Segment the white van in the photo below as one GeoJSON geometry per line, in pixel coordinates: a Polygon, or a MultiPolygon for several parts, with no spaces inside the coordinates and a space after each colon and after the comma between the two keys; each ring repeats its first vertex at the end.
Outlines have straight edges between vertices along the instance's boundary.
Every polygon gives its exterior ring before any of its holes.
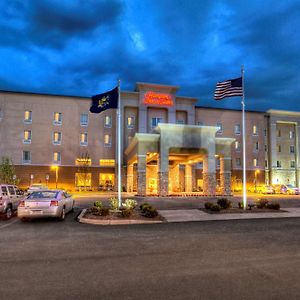
{"type": "Polygon", "coordinates": [[[17,210],[18,205],[20,201],[24,196],[23,194],[24,194],[17,186],[13,185],[4,184],[0,184],[0,214],[5,216],[6,219],[10,219],[13,215],[13,212],[17,210]]]}

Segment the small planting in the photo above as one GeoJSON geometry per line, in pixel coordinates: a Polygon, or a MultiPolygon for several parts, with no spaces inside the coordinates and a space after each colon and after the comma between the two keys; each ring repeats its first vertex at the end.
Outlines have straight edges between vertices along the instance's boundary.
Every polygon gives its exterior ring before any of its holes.
{"type": "Polygon", "coordinates": [[[119,203],[117,198],[111,198],[109,199],[110,203],[110,206],[112,210],[118,210],[119,208],[119,203]]]}
{"type": "Polygon", "coordinates": [[[109,215],[109,209],[107,208],[102,207],[98,207],[94,206],[92,209],[93,216],[94,215],[101,216],[105,216],[109,215]]]}
{"type": "Polygon", "coordinates": [[[211,210],[211,207],[215,204],[211,202],[205,202],[204,207],[206,208],[204,209],[211,210]]]}
{"type": "Polygon", "coordinates": [[[104,206],[103,205],[101,201],[95,201],[94,203],[94,207],[100,208],[104,206]]]}
{"type": "Polygon", "coordinates": [[[267,208],[267,206],[269,202],[268,200],[261,198],[263,199],[258,199],[257,204],[256,202],[256,207],[260,209],[267,208]]]}
{"type": "Polygon", "coordinates": [[[218,204],[213,204],[210,209],[211,211],[218,212],[222,209],[221,208],[218,204]]]}
{"type": "Polygon", "coordinates": [[[243,202],[238,202],[238,205],[239,209],[243,209],[244,207],[244,206],[243,202]]]}
{"type": "Polygon", "coordinates": [[[265,206],[269,209],[280,210],[280,204],[276,202],[277,203],[269,203],[265,206]]]}
{"type": "Polygon", "coordinates": [[[124,218],[130,218],[133,213],[133,210],[131,209],[125,208],[123,207],[119,210],[121,210],[121,216],[124,218]]]}
{"type": "Polygon", "coordinates": [[[219,199],[218,199],[217,203],[220,207],[220,208],[224,209],[228,209],[232,207],[232,202],[230,201],[226,198],[221,198],[219,199]]]}
{"type": "Polygon", "coordinates": [[[152,218],[156,217],[157,215],[158,217],[158,213],[156,209],[149,204],[147,203],[143,203],[145,204],[140,205],[140,210],[141,208],[142,213],[145,217],[152,218]]]}
{"type": "Polygon", "coordinates": [[[151,206],[149,203],[145,202],[146,203],[142,203],[139,207],[141,208],[139,209],[143,211],[144,206],[151,206]]]}
{"type": "Polygon", "coordinates": [[[135,200],[131,199],[127,199],[126,198],[125,203],[122,204],[122,208],[123,207],[127,209],[131,209],[131,210],[135,209],[136,205],[137,207],[137,202],[135,200]]]}

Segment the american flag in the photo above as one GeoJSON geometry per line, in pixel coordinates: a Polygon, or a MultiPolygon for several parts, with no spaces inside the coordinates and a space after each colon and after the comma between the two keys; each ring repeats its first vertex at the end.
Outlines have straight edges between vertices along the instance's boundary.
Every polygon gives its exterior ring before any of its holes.
{"type": "Polygon", "coordinates": [[[219,82],[217,83],[215,92],[214,97],[215,100],[222,100],[223,98],[237,96],[243,96],[243,88],[242,77],[239,77],[239,78],[228,80],[221,82],[219,82]]]}

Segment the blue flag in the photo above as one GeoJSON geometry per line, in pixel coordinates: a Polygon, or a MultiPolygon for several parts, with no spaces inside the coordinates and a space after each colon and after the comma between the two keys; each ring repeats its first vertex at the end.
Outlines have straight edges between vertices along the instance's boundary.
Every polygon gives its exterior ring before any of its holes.
{"type": "Polygon", "coordinates": [[[93,96],[92,97],[92,104],[90,108],[90,112],[93,113],[100,113],[108,109],[114,108],[118,108],[118,87],[117,87],[112,90],[105,93],[100,94],[93,96]]]}

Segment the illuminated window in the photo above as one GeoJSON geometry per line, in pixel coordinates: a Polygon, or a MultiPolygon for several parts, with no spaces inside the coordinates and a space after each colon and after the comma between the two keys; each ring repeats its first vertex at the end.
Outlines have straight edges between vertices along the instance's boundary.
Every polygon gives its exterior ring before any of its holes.
{"type": "Polygon", "coordinates": [[[106,147],[110,147],[111,145],[111,136],[107,134],[105,135],[104,136],[104,146],[106,147]]]}
{"type": "Polygon", "coordinates": [[[217,123],[216,125],[218,128],[217,134],[222,134],[223,130],[223,126],[222,123],[217,123]]]}
{"type": "Polygon", "coordinates": [[[109,128],[111,128],[112,124],[112,117],[107,115],[106,115],[104,119],[104,127],[109,128]]]}
{"type": "Polygon", "coordinates": [[[99,165],[102,166],[115,166],[115,160],[111,159],[102,159],[100,160],[99,161],[99,165]]]}
{"type": "Polygon", "coordinates": [[[27,110],[27,111],[24,112],[24,123],[32,123],[32,111],[27,110]]]}
{"type": "Polygon", "coordinates": [[[254,158],[253,161],[253,166],[256,167],[258,166],[258,163],[256,158],[254,158]]]}
{"type": "Polygon", "coordinates": [[[31,161],[31,152],[29,151],[23,151],[23,163],[30,163],[31,161]]]}
{"type": "Polygon", "coordinates": [[[92,162],[90,158],[86,157],[87,158],[77,158],[75,162],[76,165],[81,166],[91,166],[92,162]]]}
{"type": "Polygon", "coordinates": [[[82,172],[84,173],[75,173],[75,184],[77,188],[84,188],[91,187],[91,175],[93,174],[85,172],[87,173],[82,172]]]}
{"type": "Polygon", "coordinates": [[[290,147],[290,153],[295,153],[295,148],[292,144],[290,147]]]}
{"type": "Polygon", "coordinates": [[[100,173],[99,176],[99,188],[103,190],[113,190],[114,186],[114,174],[112,173],[100,173]]]}
{"type": "Polygon", "coordinates": [[[130,129],[131,129],[135,127],[135,117],[131,116],[127,118],[127,128],[130,129]]]}
{"type": "Polygon", "coordinates": [[[54,152],[53,155],[53,162],[56,163],[60,163],[61,161],[61,153],[59,152],[54,152]]]}
{"type": "Polygon", "coordinates": [[[295,168],[295,161],[290,161],[290,166],[291,168],[295,168]]]}
{"type": "Polygon", "coordinates": [[[240,133],[240,124],[236,124],[234,128],[235,133],[236,135],[240,135],[241,131],[240,133]]]}
{"type": "Polygon", "coordinates": [[[278,160],[277,163],[277,168],[281,168],[281,161],[278,160]]]}
{"type": "Polygon", "coordinates": [[[88,134],[86,133],[81,133],[80,136],[80,145],[83,146],[87,146],[88,144],[88,134]]]}
{"type": "Polygon", "coordinates": [[[152,118],[151,123],[151,127],[154,128],[158,125],[158,124],[163,122],[163,119],[162,118],[158,118],[154,117],[156,118],[152,118]]]}
{"type": "Polygon", "coordinates": [[[31,131],[29,130],[25,130],[24,133],[23,139],[23,143],[28,144],[32,143],[31,142],[31,136],[32,138],[31,131]]]}
{"type": "Polygon", "coordinates": [[[88,114],[86,113],[84,113],[80,115],[80,125],[83,126],[87,126],[88,124],[88,114]]]}
{"type": "Polygon", "coordinates": [[[240,167],[241,165],[241,159],[240,158],[236,158],[236,166],[240,167]]]}
{"type": "Polygon", "coordinates": [[[53,144],[57,145],[61,144],[61,132],[54,132],[53,135],[53,144]]]}
{"type": "Polygon", "coordinates": [[[240,142],[239,141],[235,141],[235,149],[236,151],[240,151],[240,142]]]}
{"type": "Polygon", "coordinates": [[[256,125],[253,125],[253,135],[258,135],[258,130],[256,125]]]}
{"type": "Polygon", "coordinates": [[[58,112],[56,112],[54,113],[54,117],[53,124],[56,125],[61,125],[62,123],[62,113],[58,112]]]}
{"type": "Polygon", "coordinates": [[[289,137],[290,139],[294,139],[295,135],[294,131],[289,131],[289,137]]]}

